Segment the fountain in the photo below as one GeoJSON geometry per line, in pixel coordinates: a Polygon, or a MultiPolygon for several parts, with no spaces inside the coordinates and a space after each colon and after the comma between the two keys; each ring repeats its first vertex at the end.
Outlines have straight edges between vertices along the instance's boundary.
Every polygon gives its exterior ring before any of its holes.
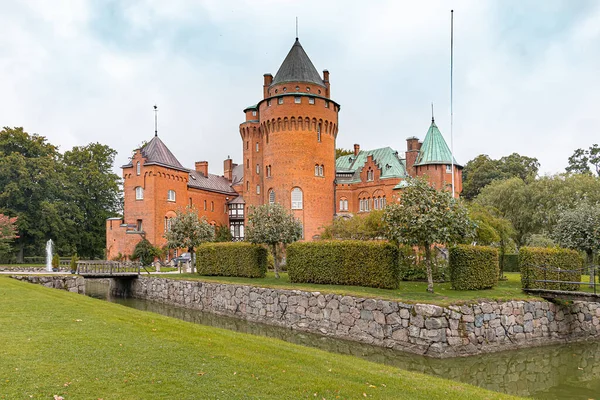
{"type": "Polygon", "coordinates": [[[46,271],[51,272],[52,272],[52,265],[53,247],[53,243],[51,239],[49,239],[46,244],[46,271]]]}

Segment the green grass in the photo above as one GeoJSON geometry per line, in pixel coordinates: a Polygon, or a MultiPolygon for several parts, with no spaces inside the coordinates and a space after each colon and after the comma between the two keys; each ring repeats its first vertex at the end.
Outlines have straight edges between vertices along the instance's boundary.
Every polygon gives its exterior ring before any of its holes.
{"type": "Polygon", "coordinates": [[[513,397],[471,386],[370,362],[349,356],[338,355],[277,340],[198,325],[141,311],[67,292],[0,277],[0,335],[2,342],[0,351],[0,398],[51,398],[57,394],[67,399],[204,399],[209,398],[312,399],[357,398],[404,399],[509,399],[513,397]]]}
{"type": "Polygon", "coordinates": [[[486,290],[468,291],[461,291],[453,290],[450,283],[434,283],[435,294],[426,293],[427,284],[423,282],[400,282],[400,288],[392,290],[353,286],[310,284],[299,284],[290,282],[287,273],[280,273],[280,279],[275,279],[273,272],[268,272],[266,278],[249,278],[206,276],[200,276],[196,274],[177,274],[165,276],[170,279],[180,279],[199,280],[211,282],[243,284],[263,287],[310,291],[317,291],[325,293],[332,293],[362,297],[378,298],[411,303],[424,303],[441,305],[462,304],[475,302],[482,299],[503,301],[516,300],[534,300],[539,298],[525,294],[521,289],[520,273],[505,273],[508,281],[500,281],[495,288],[486,290]]]}

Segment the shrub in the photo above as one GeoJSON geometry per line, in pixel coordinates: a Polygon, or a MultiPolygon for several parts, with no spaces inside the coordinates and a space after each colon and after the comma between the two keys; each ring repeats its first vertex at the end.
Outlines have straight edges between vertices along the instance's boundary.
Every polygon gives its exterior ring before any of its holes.
{"type": "Polygon", "coordinates": [[[241,277],[260,278],[265,277],[267,268],[267,249],[262,246],[243,242],[227,243],[206,243],[198,246],[196,254],[196,262],[197,272],[201,275],[211,275],[241,277]]]}
{"type": "Polygon", "coordinates": [[[300,242],[289,245],[287,249],[287,265],[290,281],[296,283],[310,283],[364,286],[391,289],[399,287],[398,248],[390,243],[373,241],[366,242],[349,240],[343,241],[300,242]]]}
{"type": "Polygon", "coordinates": [[[79,259],[78,260],[77,254],[73,254],[70,260],[70,270],[72,273],[76,273],[77,269],[77,263],[79,259]]]}
{"type": "Polygon", "coordinates": [[[456,290],[478,290],[491,288],[497,284],[499,272],[498,253],[496,248],[481,246],[459,245],[450,249],[450,259],[449,263],[450,277],[452,284],[452,288],[456,290]]]}
{"type": "Polygon", "coordinates": [[[59,269],[60,259],[59,255],[58,254],[54,254],[51,260],[51,265],[54,271],[59,269]]]}
{"type": "Polygon", "coordinates": [[[506,272],[519,272],[518,255],[519,254],[505,254],[502,256],[503,262],[503,271],[506,272]]]}
{"type": "Polygon", "coordinates": [[[581,269],[583,266],[583,260],[579,253],[574,250],[559,248],[542,248],[520,247],[518,260],[521,273],[522,287],[528,289],[574,290],[579,290],[580,286],[576,284],[554,283],[535,282],[535,280],[547,280],[581,282],[581,269]],[[563,270],[570,270],[575,272],[566,272],[563,270]],[[545,271],[540,268],[550,268],[545,271]]]}

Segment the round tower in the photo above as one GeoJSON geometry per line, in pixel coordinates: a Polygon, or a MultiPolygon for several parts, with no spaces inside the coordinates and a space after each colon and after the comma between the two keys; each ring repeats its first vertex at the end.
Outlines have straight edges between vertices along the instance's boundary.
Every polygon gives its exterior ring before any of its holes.
{"type": "Polygon", "coordinates": [[[247,206],[276,202],[291,210],[296,218],[303,222],[304,238],[310,240],[319,235],[320,228],[331,223],[335,210],[334,192],[335,170],[335,143],[338,130],[338,114],[340,106],[330,98],[329,73],[326,69],[321,77],[297,39],[274,77],[270,74],[264,74],[263,98],[257,105],[246,109],[246,120],[240,127],[244,145],[244,162],[250,162],[250,168],[244,167],[244,196],[247,206]],[[254,127],[258,128],[255,136],[254,127]],[[253,185],[260,185],[259,190],[253,185]]]}

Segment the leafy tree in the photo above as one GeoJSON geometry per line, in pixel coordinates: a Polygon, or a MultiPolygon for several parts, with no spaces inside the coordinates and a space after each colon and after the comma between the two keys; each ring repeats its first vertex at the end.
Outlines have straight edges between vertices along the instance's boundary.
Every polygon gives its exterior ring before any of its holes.
{"type": "Polygon", "coordinates": [[[0,213],[0,256],[11,252],[11,248],[10,244],[14,239],[18,238],[16,224],[17,220],[16,216],[12,218],[6,215],[0,213]]]}
{"type": "Polygon", "coordinates": [[[467,199],[472,199],[476,197],[484,187],[496,180],[503,180],[516,177],[526,180],[534,178],[537,174],[539,167],[539,163],[537,159],[514,153],[496,160],[495,160],[486,155],[479,155],[474,159],[467,162],[463,171],[463,189],[462,196],[467,199]]]}
{"type": "Polygon", "coordinates": [[[349,150],[341,148],[336,148],[336,152],[335,155],[336,159],[342,156],[353,154],[355,153],[351,150],[349,150]]]}
{"type": "Polygon", "coordinates": [[[160,249],[152,245],[148,240],[144,238],[137,243],[131,256],[131,260],[139,260],[143,266],[147,266],[151,265],[155,258],[159,257],[162,253],[160,249]]]}
{"type": "Polygon", "coordinates": [[[213,241],[215,236],[215,231],[213,226],[208,223],[205,217],[199,218],[197,210],[193,207],[188,206],[184,211],[178,210],[175,217],[171,220],[171,228],[166,232],[164,236],[167,240],[167,246],[172,249],[179,248],[185,248],[190,253],[192,262],[192,272],[194,272],[194,255],[196,247],[205,242],[213,241]]]}
{"type": "Polygon", "coordinates": [[[429,183],[422,179],[410,179],[407,186],[402,192],[397,203],[390,203],[384,211],[384,220],[386,224],[386,236],[396,243],[419,247],[424,251],[428,283],[427,291],[433,293],[432,259],[431,248],[433,244],[453,244],[473,235],[475,226],[468,216],[468,211],[461,201],[453,198],[449,192],[435,190],[429,183]]]}
{"type": "Polygon", "coordinates": [[[553,234],[556,241],[562,246],[585,252],[587,257],[587,264],[590,268],[590,284],[594,283],[594,271],[592,267],[594,254],[600,250],[600,206],[583,203],[574,208],[563,213],[555,227],[553,234]]]}
{"type": "Polygon", "coordinates": [[[269,245],[274,258],[274,263],[275,277],[279,279],[279,259],[278,250],[279,246],[286,247],[284,246],[302,238],[302,226],[300,222],[280,204],[277,203],[273,204],[265,204],[253,209],[248,217],[248,225],[246,229],[246,239],[253,243],[269,245]]]}
{"type": "Polygon", "coordinates": [[[531,234],[527,239],[525,245],[528,247],[532,247],[551,248],[557,246],[554,240],[545,234],[531,234]]]}
{"type": "Polygon", "coordinates": [[[331,225],[324,227],[321,235],[321,239],[328,240],[334,239],[339,240],[372,240],[381,238],[385,236],[385,228],[383,220],[383,210],[375,210],[365,215],[356,215],[349,218],[341,217],[335,218],[331,225]]]}
{"type": "Polygon", "coordinates": [[[215,229],[215,242],[228,242],[232,241],[232,236],[229,228],[225,225],[217,225],[215,229]]]}
{"type": "Polygon", "coordinates": [[[568,160],[569,164],[566,169],[567,172],[587,174],[591,174],[590,164],[595,168],[596,176],[600,177],[600,148],[598,144],[594,144],[588,148],[590,149],[579,149],[575,150],[572,156],[568,160]]]}

